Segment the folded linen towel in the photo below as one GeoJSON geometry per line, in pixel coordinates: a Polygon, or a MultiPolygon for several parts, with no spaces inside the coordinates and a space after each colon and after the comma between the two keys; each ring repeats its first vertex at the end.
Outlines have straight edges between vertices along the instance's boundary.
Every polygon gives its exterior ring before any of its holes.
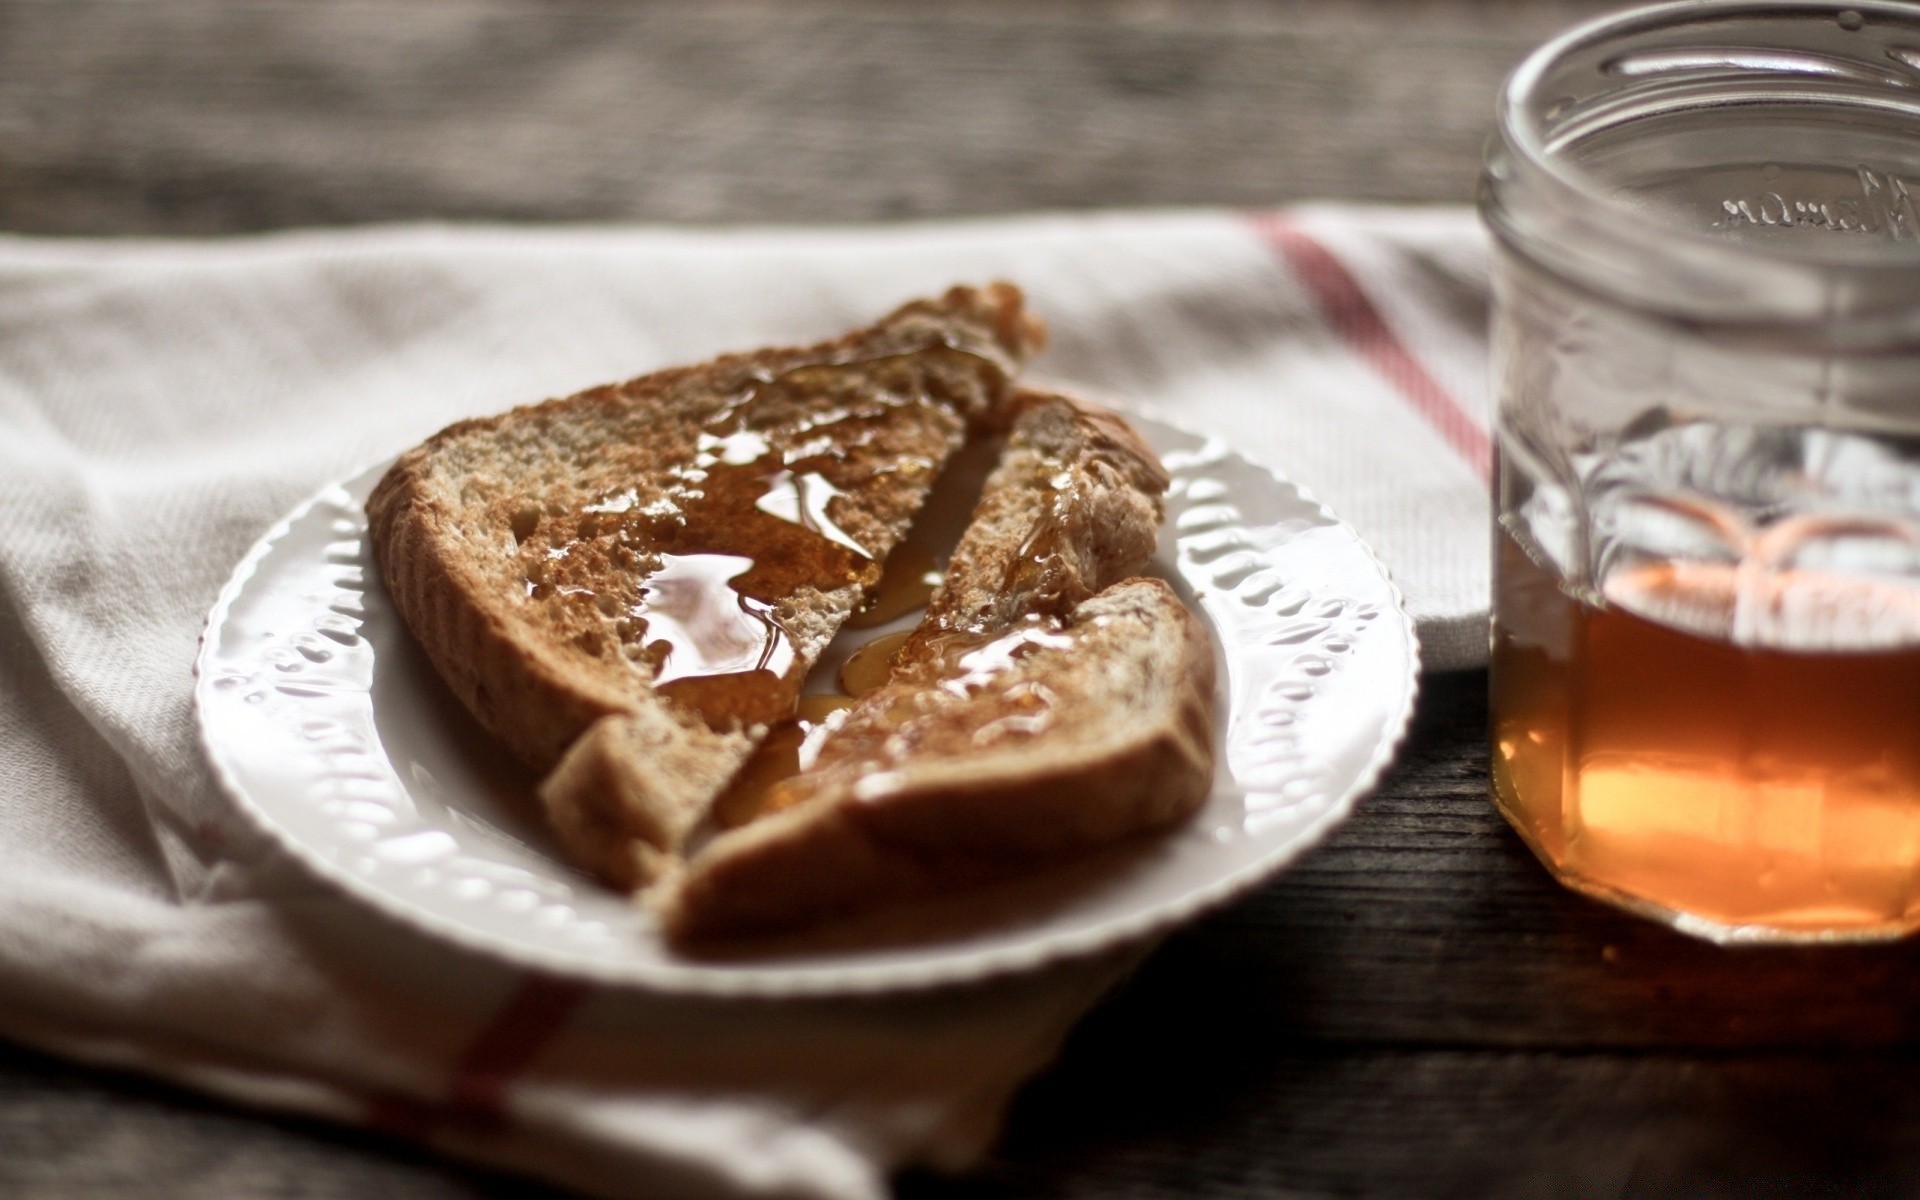
{"type": "Polygon", "coordinates": [[[1468,212],[1318,207],[1266,214],[1207,212],[1049,217],[857,230],[476,229],[421,226],[199,242],[72,242],[0,237],[0,763],[10,796],[0,808],[0,1035],[78,1058],[147,1072],[253,1104],[379,1126],[444,1149],[610,1196],[878,1196],[903,1164],[966,1165],[987,1148],[1012,1092],[1052,1056],[1071,1024],[1137,959],[1138,949],[983,985],[859,1001],[732,1001],[662,997],[535,976],[432,943],[308,878],[254,836],[214,785],[194,737],[190,668],[205,612],[246,547],[304,495],[459,418],[747,345],[814,340],[954,281],[1017,280],[1055,334],[1033,374],[1210,433],[1302,484],[1360,529],[1395,573],[1417,618],[1429,669],[1484,661],[1487,534],[1483,243],[1468,212]]]}

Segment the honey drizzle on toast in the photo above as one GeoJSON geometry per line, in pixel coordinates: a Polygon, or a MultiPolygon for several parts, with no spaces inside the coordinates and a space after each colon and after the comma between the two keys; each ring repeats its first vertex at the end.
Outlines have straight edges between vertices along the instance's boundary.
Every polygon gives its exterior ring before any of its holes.
{"type": "Polygon", "coordinates": [[[853,706],[855,697],[820,694],[800,696],[795,716],[774,726],[726,791],[715,801],[714,820],[722,828],[735,828],[774,810],[776,786],[800,772],[811,741],[816,749],[834,714],[853,706]]]}
{"type": "Polygon", "coordinates": [[[931,352],[848,358],[758,374],[702,422],[689,461],[669,472],[663,486],[644,496],[636,486],[610,488],[571,511],[517,513],[511,525],[525,567],[528,602],[560,606],[583,627],[574,640],[590,654],[616,653],[649,665],[659,692],[692,709],[717,728],[779,721],[792,711],[803,679],[790,625],[781,608],[801,594],[875,585],[882,572],[846,497],[882,471],[931,480],[941,459],[911,450],[918,445],[950,452],[963,434],[964,420],[948,396],[942,369],[989,361],[951,344],[931,352]]]}
{"type": "Polygon", "coordinates": [[[925,608],[943,577],[933,550],[919,541],[911,532],[908,539],[895,549],[886,564],[881,580],[870,592],[866,601],[845,624],[847,628],[861,629],[878,627],[910,613],[925,608]]]}
{"type": "MultiPolygon", "coordinates": [[[[919,751],[924,729],[945,724],[934,717],[958,707],[978,709],[970,742],[981,749],[1039,735],[1052,724],[1053,697],[1044,684],[1034,680],[1007,686],[999,679],[1037,651],[1071,651],[1076,638],[1064,629],[1066,614],[1083,596],[1068,588],[1068,544],[1081,474],[1059,455],[1043,455],[1037,467],[1046,489],[1044,504],[1012,555],[1006,559],[990,595],[995,603],[1018,597],[1038,611],[967,610],[937,603],[915,629],[878,637],[857,649],[839,671],[840,696],[801,696],[800,701],[831,701],[836,713],[896,680],[903,681],[850,725],[844,717],[829,722],[798,715],[778,724],[720,802],[717,811],[722,827],[733,827],[797,803],[812,789],[789,781],[803,770],[812,770],[829,733],[834,738],[828,770],[870,774],[919,751]]],[[[932,551],[910,535],[889,559],[864,611],[886,614],[864,623],[877,624],[927,605],[942,580],[932,551]]],[[[1117,473],[1125,469],[1110,452],[1096,450],[1082,456],[1081,471],[1098,461],[1117,473]]],[[[847,624],[860,627],[858,615],[847,624]]]]}

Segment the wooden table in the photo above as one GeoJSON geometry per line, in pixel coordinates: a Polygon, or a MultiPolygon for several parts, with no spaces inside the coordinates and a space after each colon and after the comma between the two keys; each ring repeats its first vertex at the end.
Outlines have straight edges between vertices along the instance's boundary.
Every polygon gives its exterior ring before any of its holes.
{"type": "MultiPolygon", "coordinates": [[[[860,220],[1094,206],[1275,203],[1312,197],[1456,203],[1468,199],[1497,81],[1528,46],[1596,6],[1570,3],[1301,2],[615,4],[486,0],[0,3],[0,229],[54,233],[205,233],[430,217],[529,220],[860,220]]],[[[1554,886],[1485,803],[1484,675],[1430,677],[1404,762],[1334,839],[1273,885],[1171,939],[1131,983],[1079,1028],[1058,1066],[1023,1094],[997,1160],[968,1179],[906,1178],[902,1196],[1909,1196],[1920,1194],[1920,950],[1723,952],[1580,900],[1554,886]]],[[[0,1047],[0,1196],[468,1198],[538,1193],[524,1182],[464,1169],[367,1136],[238,1112],[173,1090],[0,1047]]]]}

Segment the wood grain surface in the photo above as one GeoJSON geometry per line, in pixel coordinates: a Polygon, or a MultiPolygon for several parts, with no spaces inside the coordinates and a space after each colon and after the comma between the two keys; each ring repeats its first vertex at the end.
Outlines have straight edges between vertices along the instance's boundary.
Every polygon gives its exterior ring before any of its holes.
{"type": "MultiPolygon", "coordinates": [[[[0,230],[66,234],[207,233],[404,219],[842,221],[1104,206],[1276,203],[1315,198],[1458,202],[1469,198],[1498,80],[1530,45],[1599,5],[1549,2],[687,3],[360,0],[158,4],[0,0],[0,230]]],[[[1485,803],[1485,677],[1470,673],[1430,679],[1404,760],[1350,824],[1273,886],[1177,935],[1075,1034],[1058,1066],[1023,1093],[995,1161],[967,1179],[910,1176],[903,1197],[1920,1196],[1920,949],[1723,952],[1575,898],[1553,885],[1485,803]]],[[[495,1197],[552,1194],[360,1134],[248,1115],[180,1092],[0,1046],[0,1197],[495,1197]]]]}
{"type": "Polygon", "coordinates": [[[1453,201],[1469,198],[1498,80],[1532,43],[1595,5],[1443,2],[1151,3],[536,3],[517,0],[381,0],[127,3],[6,0],[0,14],[0,227],[27,232],[200,233],[429,217],[547,220],[840,221],[1109,205],[1256,204],[1310,198],[1453,201]]]}

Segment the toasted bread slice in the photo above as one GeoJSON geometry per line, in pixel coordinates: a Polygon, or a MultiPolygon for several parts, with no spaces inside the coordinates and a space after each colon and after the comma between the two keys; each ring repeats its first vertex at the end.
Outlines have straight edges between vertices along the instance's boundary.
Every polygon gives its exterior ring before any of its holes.
{"type": "Polygon", "coordinates": [[[1164,582],[1122,578],[1143,568],[1154,548],[1167,475],[1133,430],[1112,413],[1054,394],[1022,393],[1012,435],[924,620],[895,656],[889,682],[828,724],[806,770],[769,791],[770,815],[714,838],[665,889],[659,905],[668,935],[682,943],[775,932],[1022,869],[1038,860],[1078,853],[1182,820],[1206,797],[1212,772],[1213,659],[1204,631],[1164,582]]]}
{"type": "Polygon", "coordinates": [[[1013,375],[1045,338],[1015,287],[999,284],[908,304],[872,326],[819,346],[735,355],[452,426],[399,459],[367,502],[373,548],[395,606],[443,677],[481,723],[531,766],[546,770],[597,721],[618,716],[632,726],[598,735],[596,747],[627,737],[645,748],[653,764],[639,772],[590,757],[556,776],[543,791],[558,832],[578,858],[618,883],[639,880],[629,841],[659,838],[655,813],[699,809],[706,788],[732,775],[764,725],[788,713],[808,668],[871,583],[971,423],[1001,422],[1013,375]],[[633,805],[632,788],[667,792],[633,805]]]}
{"type": "Polygon", "coordinates": [[[782,784],[784,806],[709,843],[665,888],[660,913],[668,938],[683,944],[786,932],[833,918],[1004,876],[1170,826],[1189,816],[1206,799],[1212,771],[1213,658],[1203,628],[1163,581],[1135,577],[1085,600],[1060,624],[1020,625],[953,657],[946,677],[897,679],[863,699],[823,743],[816,767],[782,784]]]}

